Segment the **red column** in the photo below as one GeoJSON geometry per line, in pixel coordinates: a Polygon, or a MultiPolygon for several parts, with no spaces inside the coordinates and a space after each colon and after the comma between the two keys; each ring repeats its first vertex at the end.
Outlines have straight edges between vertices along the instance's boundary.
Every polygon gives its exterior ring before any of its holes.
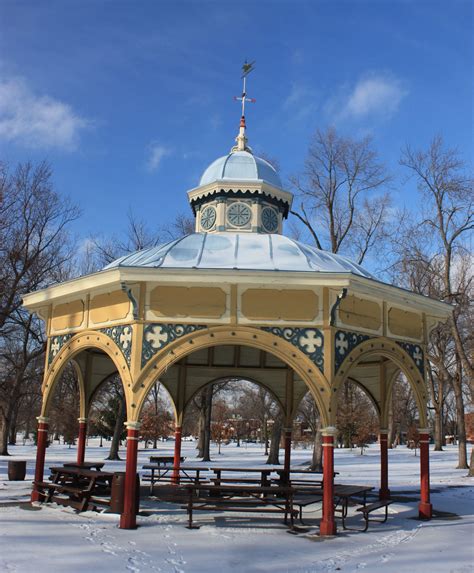
{"type": "Polygon", "coordinates": [[[87,418],[78,418],[79,426],[78,438],[77,457],[77,463],[80,464],[84,463],[85,457],[86,440],[87,430],[87,418]]]}
{"type": "Polygon", "coordinates": [[[175,437],[174,460],[174,468],[172,479],[172,483],[179,484],[180,479],[179,478],[179,471],[181,454],[182,428],[179,426],[175,426],[175,437]]]}
{"type": "Polygon", "coordinates": [[[334,514],[334,437],[337,433],[336,428],[332,427],[327,427],[322,430],[323,452],[323,497],[322,518],[320,524],[320,535],[323,536],[335,535],[337,531],[334,514]]]}
{"type": "Polygon", "coordinates": [[[429,429],[419,429],[420,445],[420,474],[421,492],[419,506],[419,519],[431,519],[432,515],[432,505],[430,501],[429,464],[429,429]]]}
{"type": "MultiPolygon", "coordinates": [[[[45,457],[48,434],[49,420],[45,417],[38,417],[37,446],[37,450],[35,470],[35,482],[43,482],[45,457]]],[[[33,490],[31,496],[31,501],[39,501],[39,493],[33,484],[33,490]]]]}
{"type": "Polygon", "coordinates": [[[388,430],[380,430],[379,436],[380,448],[381,478],[380,482],[379,497],[380,500],[390,499],[390,491],[388,487],[388,430]]]}
{"type": "Polygon", "coordinates": [[[137,456],[139,436],[139,423],[130,422],[125,424],[127,425],[127,444],[126,467],[125,484],[123,514],[121,514],[119,527],[123,529],[134,529],[137,527],[136,522],[136,489],[137,481],[136,477],[137,473],[137,456]]]}
{"type": "Polygon", "coordinates": [[[289,474],[291,462],[291,455],[292,433],[292,429],[285,429],[284,434],[284,469],[289,478],[289,474]]]}

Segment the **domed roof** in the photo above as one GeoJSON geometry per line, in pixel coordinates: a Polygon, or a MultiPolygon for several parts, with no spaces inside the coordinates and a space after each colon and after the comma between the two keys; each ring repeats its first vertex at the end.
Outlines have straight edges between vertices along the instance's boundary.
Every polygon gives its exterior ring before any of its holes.
{"type": "Polygon", "coordinates": [[[281,235],[274,234],[238,233],[228,231],[223,233],[194,233],[168,243],[126,255],[107,265],[103,270],[121,267],[169,268],[192,269],[219,269],[314,272],[349,273],[369,278],[374,278],[371,274],[355,263],[344,257],[321,250],[281,235]]]}
{"type": "Polygon", "coordinates": [[[231,180],[242,181],[263,180],[275,187],[282,188],[281,179],[272,165],[265,160],[255,156],[251,153],[247,151],[233,151],[227,155],[219,158],[209,165],[203,174],[200,180],[199,186],[203,186],[218,180],[231,180]]]}

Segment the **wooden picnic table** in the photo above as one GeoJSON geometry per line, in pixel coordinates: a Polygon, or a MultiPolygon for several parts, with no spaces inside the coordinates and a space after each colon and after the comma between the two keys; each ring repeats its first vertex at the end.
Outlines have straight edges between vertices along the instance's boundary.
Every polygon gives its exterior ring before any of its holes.
{"type": "Polygon", "coordinates": [[[110,494],[114,473],[99,471],[80,467],[60,466],[50,467],[52,478],[50,482],[34,482],[40,492],[45,502],[49,502],[53,501],[61,505],[71,506],[80,511],[86,511],[90,504],[97,505],[110,505],[110,494]],[[107,500],[96,496],[101,494],[109,495],[107,500]]]}
{"type": "Polygon", "coordinates": [[[177,473],[180,481],[184,480],[184,481],[197,484],[203,482],[201,473],[209,471],[209,467],[197,466],[181,466],[177,467],[173,466],[168,466],[164,468],[160,465],[156,464],[144,464],[141,469],[150,470],[150,474],[144,474],[143,479],[145,481],[150,481],[150,495],[153,495],[154,489],[154,484],[160,481],[173,481],[174,474],[177,473]]]}
{"type": "Polygon", "coordinates": [[[102,469],[106,462],[100,461],[97,462],[84,462],[80,463],[74,462],[69,462],[63,463],[64,467],[70,467],[86,469],[94,469],[98,471],[102,469]]]}
{"type": "Polygon", "coordinates": [[[222,477],[222,472],[231,472],[244,474],[249,473],[260,473],[260,480],[255,480],[262,487],[266,487],[270,486],[269,476],[273,472],[278,471],[273,468],[268,467],[264,468],[257,468],[253,467],[249,468],[227,467],[213,467],[209,469],[213,471],[216,477],[212,480],[218,485],[223,483],[236,482],[245,483],[246,480],[248,482],[255,481],[247,478],[223,478],[222,477]]]}
{"type": "Polygon", "coordinates": [[[193,510],[206,511],[252,513],[283,513],[285,525],[290,518],[290,527],[294,529],[294,517],[298,514],[298,510],[293,510],[293,499],[294,489],[290,487],[250,485],[243,485],[239,486],[233,485],[191,484],[183,486],[188,492],[188,502],[186,506],[188,517],[188,529],[199,528],[193,525],[193,510]]]}
{"type": "MultiPolygon", "coordinates": [[[[154,463],[160,465],[165,465],[174,464],[174,456],[170,455],[151,455],[149,458],[150,463],[154,463]]],[[[186,457],[180,457],[180,463],[184,462],[185,458],[186,457]]]]}

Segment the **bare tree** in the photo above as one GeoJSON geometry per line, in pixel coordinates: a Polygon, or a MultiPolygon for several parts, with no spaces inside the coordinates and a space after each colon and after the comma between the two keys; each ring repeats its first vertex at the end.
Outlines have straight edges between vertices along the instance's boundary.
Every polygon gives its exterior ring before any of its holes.
{"type": "MultiPolygon", "coordinates": [[[[437,297],[453,304],[453,316],[448,328],[434,333],[438,338],[437,348],[444,350],[440,355],[432,344],[429,358],[440,375],[440,379],[449,381],[454,391],[456,405],[459,454],[458,468],[467,468],[466,432],[465,428],[463,386],[472,385],[473,377],[472,350],[473,346],[471,303],[473,283],[472,260],[468,246],[474,228],[473,181],[457,151],[446,148],[441,137],[436,136],[426,151],[420,150],[416,151],[407,146],[403,152],[400,162],[415,178],[423,203],[423,219],[415,223],[419,233],[429,236],[429,243],[423,251],[406,248],[404,266],[417,267],[416,272],[424,281],[417,288],[425,294],[431,294],[434,290],[437,297]],[[451,347],[452,358],[447,362],[445,351],[451,347]],[[419,287],[426,284],[424,291],[419,287]]],[[[410,237],[416,231],[412,227],[410,237]]]]}
{"type": "Polygon", "coordinates": [[[388,218],[389,196],[382,193],[389,181],[385,168],[378,160],[377,153],[372,149],[370,137],[359,140],[339,136],[332,127],[324,131],[317,130],[310,145],[303,173],[291,179],[301,201],[298,208],[291,212],[307,228],[316,246],[320,249],[326,249],[334,253],[345,252],[355,257],[358,263],[362,263],[368,252],[380,244],[380,240],[388,230],[388,218]]]}

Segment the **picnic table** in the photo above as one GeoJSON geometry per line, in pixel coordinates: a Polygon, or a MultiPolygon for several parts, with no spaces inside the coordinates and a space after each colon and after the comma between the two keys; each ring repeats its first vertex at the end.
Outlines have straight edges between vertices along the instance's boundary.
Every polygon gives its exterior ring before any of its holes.
{"type": "Polygon", "coordinates": [[[202,475],[203,472],[207,472],[210,468],[201,466],[182,466],[178,467],[172,466],[168,466],[164,467],[157,464],[144,464],[141,469],[149,470],[149,473],[143,475],[143,481],[150,481],[150,495],[153,495],[154,489],[154,484],[161,481],[166,482],[173,482],[177,472],[178,475],[178,480],[198,484],[203,482],[202,475]]]}
{"type": "Polygon", "coordinates": [[[293,508],[293,499],[294,489],[290,487],[250,485],[216,485],[202,484],[188,484],[182,487],[188,490],[188,503],[182,507],[188,511],[188,529],[195,529],[200,527],[193,524],[193,511],[204,511],[250,513],[266,514],[271,513],[284,513],[284,523],[288,524],[289,517],[290,528],[294,530],[294,518],[299,512],[293,508]]]}
{"type": "Polygon", "coordinates": [[[258,483],[262,487],[266,487],[270,486],[270,482],[269,478],[271,473],[277,471],[273,468],[265,467],[267,468],[257,468],[253,467],[249,468],[225,467],[213,467],[209,469],[215,474],[215,478],[210,479],[217,485],[228,483],[245,483],[254,484],[258,483]],[[238,476],[240,477],[222,477],[222,474],[227,472],[244,474],[255,473],[260,474],[260,478],[253,478],[238,476]]]}
{"type": "Polygon", "coordinates": [[[55,466],[50,468],[52,478],[50,482],[34,482],[35,487],[37,488],[44,502],[55,502],[61,505],[70,506],[80,511],[86,511],[91,505],[94,507],[101,505],[110,506],[110,493],[114,474],[112,473],[79,467],[65,466],[55,466]],[[98,497],[105,494],[106,497],[98,497]]]}
{"type": "Polygon", "coordinates": [[[63,463],[64,467],[72,467],[86,469],[94,469],[98,471],[102,469],[105,464],[105,462],[100,461],[96,462],[84,462],[80,463],[76,462],[69,462],[63,463]]]}

